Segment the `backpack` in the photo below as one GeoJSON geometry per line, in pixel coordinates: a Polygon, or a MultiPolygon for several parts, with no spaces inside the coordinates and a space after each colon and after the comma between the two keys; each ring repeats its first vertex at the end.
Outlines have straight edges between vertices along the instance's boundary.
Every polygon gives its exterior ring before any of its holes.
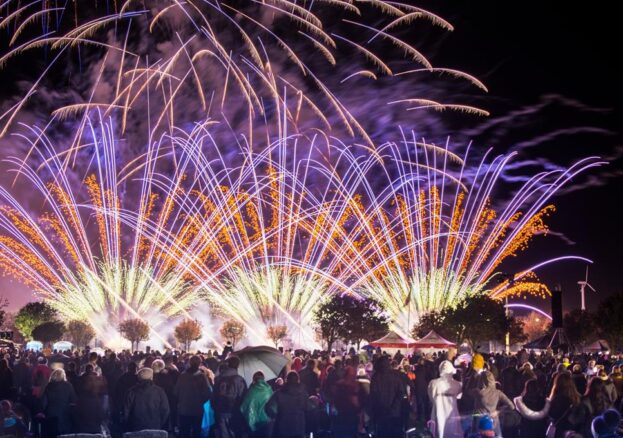
{"type": "Polygon", "coordinates": [[[237,376],[228,376],[220,379],[216,382],[215,395],[215,407],[221,412],[229,413],[234,411],[237,397],[238,396],[234,379],[237,376]]]}

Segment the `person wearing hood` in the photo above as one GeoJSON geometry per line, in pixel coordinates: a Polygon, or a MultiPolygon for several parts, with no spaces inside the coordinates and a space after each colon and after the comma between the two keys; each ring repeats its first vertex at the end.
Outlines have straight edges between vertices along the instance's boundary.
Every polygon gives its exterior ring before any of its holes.
{"type": "Polygon", "coordinates": [[[480,376],[480,381],[478,387],[472,391],[472,395],[474,403],[474,413],[477,415],[489,415],[494,421],[496,434],[501,435],[501,430],[498,412],[498,407],[503,404],[510,409],[515,410],[513,402],[500,390],[496,386],[496,382],[493,374],[488,371],[484,371],[480,376]]]}
{"type": "Polygon", "coordinates": [[[266,413],[275,420],[273,435],[274,438],[303,438],[306,433],[306,424],[305,420],[308,407],[308,396],[303,385],[300,382],[298,374],[294,371],[290,371],[287,375],[285,383],[281,389],[274,393],[266,404],[265,409],[266,413]]]}
{"type": "Polygon", "coordinates": [[[457,437],[463,437],[463,431],[461,427],[460,416],[457,404],[457,398],[462,390],[461,383],[457,381],[453,378],[456,370],[450,361],[445,360],[439,364],[439,378],[431,380],[428,387],[428,395],[432,404],[432,412],[431,417],[436,423],[437,436],[441,438],[457,437]]]}
{"type": "Polygon", "coordinates": [[[261,371],[257,371],[253,376],[253,381],[246,394],[241,405],[240,409],[244,417],[251,432],[251,437],[256,438],[267,438],[271,436],[271,420],[265,411],[265,406],[273,393],[272,388],[265,381],[265,376],[261,371]]]}
{"type": "Polygon", "coordinates": [[[138,371],[138,383],[131,388],[127,395],[124,406],[124,422],[126,426],[126,430],[132,432],[144,430],[167,430],[170,411],[167,395],[164,390],[153,382],[154,373],[152,368],[143,368],[138,371]]]}

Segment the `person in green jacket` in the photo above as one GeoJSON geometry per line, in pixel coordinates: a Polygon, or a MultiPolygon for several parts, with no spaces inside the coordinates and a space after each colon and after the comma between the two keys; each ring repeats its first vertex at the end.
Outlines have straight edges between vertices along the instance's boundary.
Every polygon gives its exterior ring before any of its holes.
{"type": "Polygon", "coordinates": [[[273,394],[272,388],[266,383],[264,375],[260,370],[253,375],[253,383],[249,388],[240,408],[243,415],[251,431],[251,437],[256,438],[269,438],[272,434],[272,423],[270,418],[266,413],[264,409],[267,402],[273,394]]]}

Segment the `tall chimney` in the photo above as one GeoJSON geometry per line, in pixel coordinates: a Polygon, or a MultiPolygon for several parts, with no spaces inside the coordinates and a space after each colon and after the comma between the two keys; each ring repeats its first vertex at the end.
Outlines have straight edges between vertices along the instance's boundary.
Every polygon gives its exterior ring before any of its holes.
{"type": "Polygon", "coordinates": [[[562,328],[563,326],[562,298],[562,292],[561,287],[558,283],[552,291],[551,300],[552,329],[562,328]]]}

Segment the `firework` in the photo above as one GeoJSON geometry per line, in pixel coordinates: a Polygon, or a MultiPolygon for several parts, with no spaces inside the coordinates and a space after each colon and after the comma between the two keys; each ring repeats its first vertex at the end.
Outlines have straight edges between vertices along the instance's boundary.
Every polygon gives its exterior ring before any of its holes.
{"type": "Polygon", "coordinates": [[[39,148],[32,144],[32,153],[44,149],[37,172],[30,168],[35,157],[13,161],[19,174],[39,190],[46,207],[35,219],[6,189],[2,189],[0,257],[3,270],[31,286],[67,318],[97,320],[101,314],[109,325],[131,315],[155,320],[188,313],[193,303],[207,301],[211,318],[234,319],[246,325],[251,343],[266,342],[268,328],[277,325],[288,325],[290,337],[301,344],[313,344],[312,316],[317,305],[332,294],[343,293],[374,297],[385,305],[396,329],[405,332],[424,313],[449,307],[470,296],[486,293],[495,298],[548,293],[533,271],[557,259],[548,260],[496,284],[502,262],[524,250],[536,235],[548,233],[545,219],[553,210],[550,201],[555,192],[578,173],[602,163],[590,157],[565,170],[541,172],[516,189],[510,200],[497,200],[501,177],[514,154],[485,158],[472,168],[467,154],[462,157],[443,147],[403,139],[402,144],[388,143],[375,149],[332,142],[326,137],[288,136],[259,149],[243,141],[237,143],[236,154],[220,155],[222,138],[217,142],[211,133],[215,123],[208,121],[187,132],[176,130],[176,136],[164,136],[118,171],[112,122],[89,124],[62,154],[51,149],[50,141],[41,131],[33,130],[39,148]],[[73,181],[69,159],[88,149],[94,157],[80,185],[73,181]]]}
{"type": "MultiPolygon", "coordinates": [[[[19,0],[8,0],[0,5],[0,28],[9,29],[9,43],[0,59],[0,66],[28,51],[44,49],[49,62],[45,70],[21,99],[0,117],[4,125],[1,134],[5,133],[19,112],[36,93],[48,73],[55,69],[65,69],[64,74],[80,75],[84,64],[91,64],[85,77],[92,87],[81,98],[55,110],[57,117],[66,117],[98,108],[121,110],[121,130],[148,116],[151,126],[171,130],[175,125],[225,114],[231,119],[246,117],[250,136],[255,118],[269,119],[274,129],[280,129],[284,120],[291,126],[310,124],[328,130],[341,126],[346,134],[360,137],[373,144],[366,130],[338,96],[338,85],[359,79],[374,80],[381,76],[400,76],[430,73],[457,77],[485,90],[484,85],[474,77],[453,69],[435,68],[415,46],[401,36],[406,28],[422,20],[450,31],[452,26],[439,16],[410,4],[380,0],[359,1],[321,1],[304,3],[288,0],[253,1],[228,3],[216,1],[143,1],[129,0],[122,2],[67,2],[40,0],[24,3],[19,0]],[[407,58],[394,65],[385,58],[399,58],[393,54],[407,58]],[[80,68],[74,66],[76,57],[80,59],[80,68]]],[[[437,101],[428,95],[390,100],[392,104],[414,109],[452,110],[480,114],[486,111],[466,105],[437,101]]]]}
{"type": "Polygon", "coordinates": [[[330,166],[310,159],[318,150],[328,146],[322,141],[308,140],[299,136],[287,137],[255,152],[251,145],[241,144],[237,156],[226,161],[208,159],[221,147],[210,139],[209,126],[200,126],[174,145],[178,163],[194,163],[185,170],[193,184],[186,192],[178,192],[176,203],[187,218],[193,218],[192,238],[181,239],[161,232],[157,226],[152,228],[151,240],[162,240],[163,247],[172,249],[211,307],[211,313],[222,319],[234,319],[246,325],[250,341],[254,343],[268,343],[267,331],[271,326],[287,325],[290,339],[302,345],[316,345],[312,321],[315,307],[330,294],[348,292],[346,262],[335,255],[338,250],[335,239],[340,227],[340,218],[333,214],[339,201],[331,185],[332,177],[330,166]]]}
{"type": "Polygon", "coordinates": [[[587,158],[566,169],[540,172],[515,189],[511,197],[499,194],[511,191],[502,184],[502,176],[515,154],[502,155],[490,158],[488,154],[474,166],[470,165],[468,153],[461,157],[442,147],[405,138],[399,143],[388,143],[378,148],[378,156],[362,157],[342,149],[342,157],[349,165],[344,166],[345,171],[334,174],[341,180],[335,184],[343,199],[342,211],[346,218],[339,240],[340,251],[337,256],[354,262],[350,265],[353,281],[348,285],[352,290],[375,298],[384,304],[391,317],[395,329],[407,335],[421,314],[453,306],[472,295],[483,294],[499,299],[509,296],[535,295],[542,296],[550,292],[536,277],[535,270],[551,262],[578,257],[569,256],[546,261],[518,274],[512,280],[501,275],[500,268],[504,261],[523,252],[535,236],[547,233],[546,218],[555,210],[550,198],[576,174],[604,163],[595,158],[587,158]]]}
{"type": "MultiPolygon", "coordinates": [[[[155,223],[165,229],[172,214],[170,193],[160,192],[153,186],[151,178],[159,148],[150,149],[144,157],[139,187],[136,197],[129,195],[128,178],[117,166],[115,149],[119,146],[113,135],[112,121],[87,122],[74,147],[76,151],[54,149],[49,138],[40,130],[30,127],[30,135],[19,136],[31,144],[31,152],[26,159],[10,159],[18,181],[28,182],[31,203],[38,206],[29,208],[18,200],[4,187],[0,187],[0,268],[30,287],[57,310],[64,320],[89,320],[102,340],[109,340],[118,324],[126,318],[140,318],[146,320],[154,330],[160,322],[178,315],[186,315],[196,299],[188,280],[180,276],[176,260],[144,238],[144,222],[155,223]],[[73,152],[89,159],[81,169],[88,169],[81,179],[66,160],[73,152]],[[122,223],[127,213],[123,204],[132,204],[129,208],[141,218],[137,227],[131,230],[122,223]]],[[[152,330],[155,337],[167,344],[157,331],[152,330]]]]}

